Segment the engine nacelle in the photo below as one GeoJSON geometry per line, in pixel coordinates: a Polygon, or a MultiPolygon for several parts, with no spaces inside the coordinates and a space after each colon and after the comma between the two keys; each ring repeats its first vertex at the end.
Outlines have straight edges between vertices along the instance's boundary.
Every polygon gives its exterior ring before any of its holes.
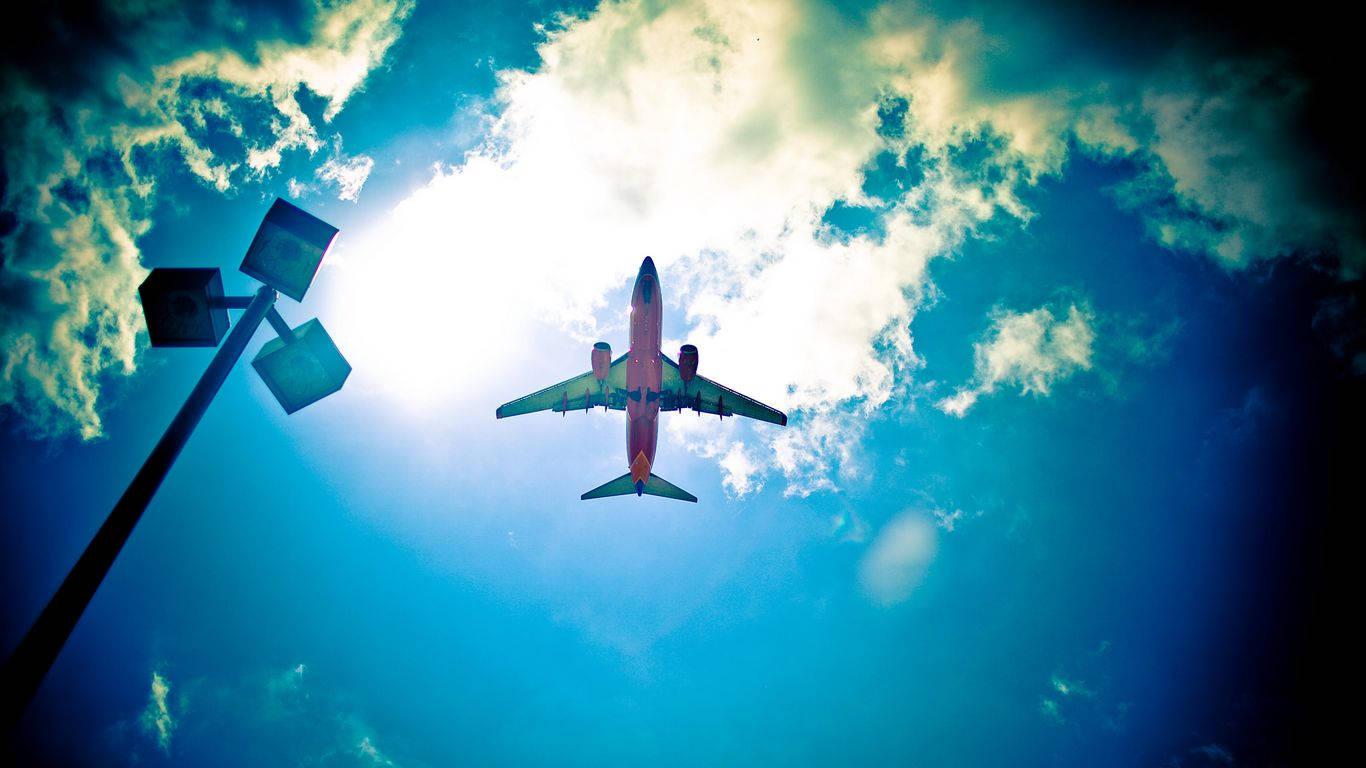
{"type": "Polygon", "coordinates": [[[697,346],[690,344],[683,344],[679,352],[678,364],[680,377],[685,384],[689,383],[695,378],[698,366],[699,357],[697,346]]]}
{"type": "Polygon", "coordinates": [[[594,344],[591,354],[591,361],[592,371],[595,377],[599,382],[603,382],[608,377],[611,365],[611,349],[610,344],[603,342],[598,342],[594,344]]]}

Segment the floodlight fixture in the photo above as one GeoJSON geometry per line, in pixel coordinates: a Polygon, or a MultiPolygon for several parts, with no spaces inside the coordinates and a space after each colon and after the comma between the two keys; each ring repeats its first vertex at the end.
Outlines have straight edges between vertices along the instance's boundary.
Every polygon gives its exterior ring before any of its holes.
{"type": "Polygon", "coordinates": [[[217,347],[229,327],[229,321],[220,271],[216,268],[159,268],[153,270],[138,288],[143,307],[150,341],[153,347],[217,347]]]}
{"type": "Polygon", "coordinates": [[[263,220],[240,267],[241,271],[297,301],[302,301],[320,265],[323,255],[339,230],[282,199],[277,199],[263,220]]]}
{"type": "Polygon", "coordinates": [[[265,343],[251,364],[287,413],[292,413],[339,390],[351,371],[351,367],[317,319],[313,319],[292,330],[286,326],[280,337],[265,343]]]}
{"type": "Polygon", "coordinates": [[[269,210],[248,249],[240,270],[264,283],[252,296],[225,296],[218,268],[155,268],[139,288],[152,347],[219,347],[201,378],[74,567],[0,671],[0,729],[12,729],[43,680],[167,473],[261,323],[268,320],[281,337],[265,344],[252,365],[288,414],[339,390],[352,369],[316,318],[292,330],[275,308],[277,291],[301,301],[338,229],[278,198],[269,210]],[[228,309],[245,310],[230,332],[228,309]]]}

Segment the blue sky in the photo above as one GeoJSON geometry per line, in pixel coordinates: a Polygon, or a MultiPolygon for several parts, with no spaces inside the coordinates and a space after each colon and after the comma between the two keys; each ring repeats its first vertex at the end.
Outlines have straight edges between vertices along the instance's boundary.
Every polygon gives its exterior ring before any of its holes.
{"type": "Polygon", "coordinates": [[[17,764],[327,765],[584,764],[1262,765],[1304,761],[1342,718],[1310,693],[1348,658],[1335,619],[1348,548],[1339,522],[1355,502],[1364,365],[1358,156],[1334,111],[1339,85],[1322,50],[1344,34],[1301,21],[1210,25],[1219,9],[791,2],[450,3],[354,0],[254,5],[111,4],[50,11],[35,35],[10,41],[0,86],[0,377],[2,647],[16,645],[204,369],[211,351],[149,348],[135,288],[153,266],[221,266],[229,293],[254,289],[235,268],[271,200],[282,195],[342,229],[304,303],[280,302],[292,325],[318,316],[355,369],[343,391],[288,417],[245,363],[230,376],[5,748],[17,764]],[[648,498],[579,502],[578,495],[624,471],[621,414],[492,418],[496,405],[587,369],[592,341],[624,349],[630,282],[644,254],[658,263],[665,302],[665,352],[697,343],[701,373],[788,411],[789,427],[666,413],[655,469],[701,499],[695,506],[648,498]]]}

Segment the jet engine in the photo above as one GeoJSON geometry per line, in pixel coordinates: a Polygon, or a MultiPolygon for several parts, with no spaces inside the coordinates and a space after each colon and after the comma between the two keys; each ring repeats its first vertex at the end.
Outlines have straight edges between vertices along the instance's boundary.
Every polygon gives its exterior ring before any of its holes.
{"type": "Polygon", "coordinates": [[[695,378],[698,366],[699,356],[697,346],[690,344],[685,344],[680,347],[678,362],[679,374],[681,379],[685,384],[689,383],[695,378]]]}
{"type": "Polygon", "coordinates": [[[601,341],[594,344],[591,354],[591,361],[592,371],[595,377],[599,382],[603,382],[608,377],[611,365],[611,349],[610,344],[601,341]]]}

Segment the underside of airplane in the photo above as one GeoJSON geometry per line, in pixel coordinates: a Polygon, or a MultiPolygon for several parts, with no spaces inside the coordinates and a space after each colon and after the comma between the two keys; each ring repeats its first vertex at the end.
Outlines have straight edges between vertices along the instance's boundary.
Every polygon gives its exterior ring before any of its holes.
{"type": "Polygon", "coordinates": [[[630,351],[612,360],[610,344],[599,342],[592,347],[590,371],[500,406],[496,412],[497,419],[540,411],[565,413],[599,408],[628,412],[627,447],[629,472],[581,495],[582,500],[632,494],[657,496],[695,502],[697,497],[652,473],[658,430],[657,416],[661,412],[690,410],[722,417],[739,415],[783,426],[788,422],[785,414],[754,399],[697,374],[699,355],[695,345],[682,345],[677,362],[661,353],[662,303],[657,272],[651,259],[647,257],[640,268],[632,298],[630,351]]]}

